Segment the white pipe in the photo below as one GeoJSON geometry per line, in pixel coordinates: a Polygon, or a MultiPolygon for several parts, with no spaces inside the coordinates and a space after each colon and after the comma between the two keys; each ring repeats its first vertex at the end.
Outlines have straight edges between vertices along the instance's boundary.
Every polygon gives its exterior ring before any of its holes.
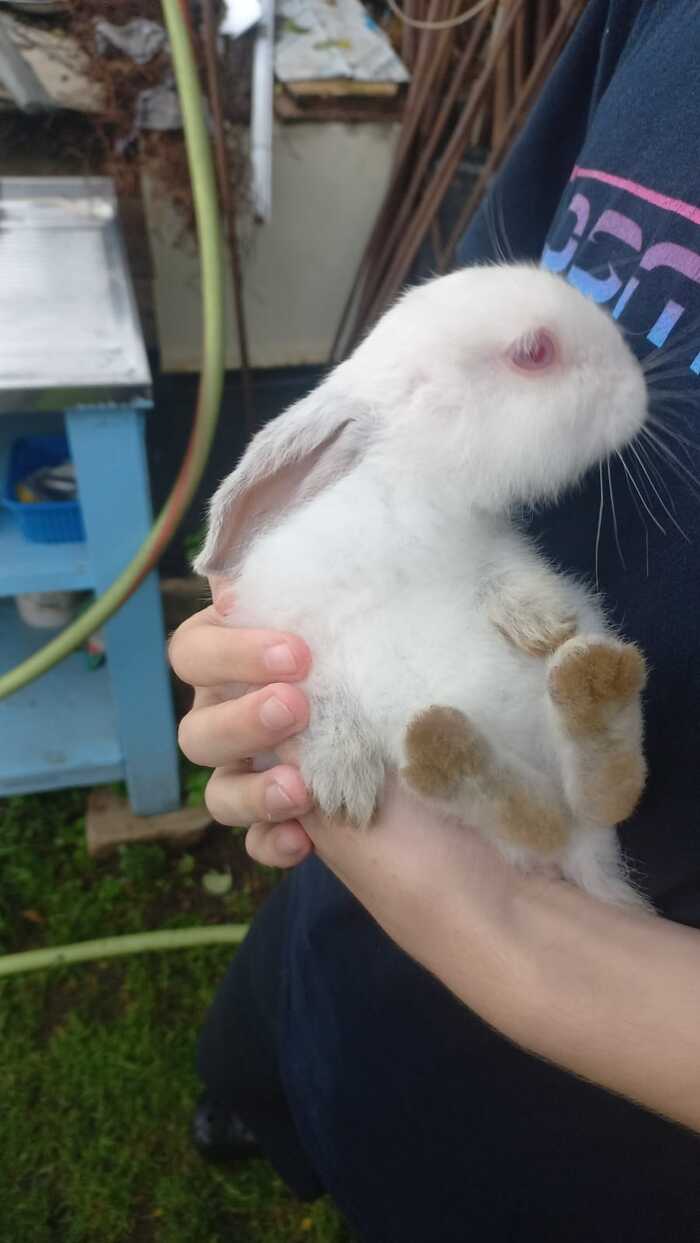
{"type": "Polygon", "coordinates": [[[272,208],[272,146],[274,103],[274,60],[275,0],[262,0],[262,12],[254,47],[252,77],[252,92],[250,142],[250,158],[252,174],[252,195],[254,215],[262,223],[270,219],[272,208]]]}

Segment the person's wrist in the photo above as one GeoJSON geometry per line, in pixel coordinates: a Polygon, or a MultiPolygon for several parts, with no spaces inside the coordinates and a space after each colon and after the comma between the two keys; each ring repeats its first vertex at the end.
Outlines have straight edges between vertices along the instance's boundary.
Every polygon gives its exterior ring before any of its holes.
{"type": "Polygon", "coordinates": [[[598,901],[566,881],[533,874],[523,877],[514,890],[511,908],[513,939],[517,946],[518,963],[516,993],[519,1000],[513,1014],[512,1038],[534,1051],[547,1054],[549,1037],[553,1029],[572,1028],[573,1039],[593,981],[599,999],[608,991],[610,1004],[615,1005],[615,971],[600,968],[611,961],[610,949],[619,927],[640,921],[645,924],[650,917],[646,913],[620,909],[598,901]]]}
{"type": "Polygon", "coordinates": [[[571,886],[562,881],[518,871],[476,836],[473,881],[462,893],[453,886],[438,904],[427,888],[412,909],[422,928],[413,956],[463,1002],[504,1035],[523,1046],[538,1052],[544,1025],[551,1020],[552,1006],[556,1006],[563,950],[553,942],[559,934],[557,921],[552,919],[552,907],[561,902],[566,909],[571,886]]]}

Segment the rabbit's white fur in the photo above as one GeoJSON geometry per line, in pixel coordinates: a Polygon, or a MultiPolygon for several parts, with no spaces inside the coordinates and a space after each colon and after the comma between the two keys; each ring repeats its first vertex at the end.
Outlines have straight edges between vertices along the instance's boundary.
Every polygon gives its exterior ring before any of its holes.
{"type": "Polygon", "coordinates": [[[590,795],[611,757],[638,763],[638,788],[643,781],[639,684],[611,690],[596,717],[565,708],[552,690],[555,679],[603,650],[610,668],[630,653],[609,630],[596,597],[581,584],[553,570],[511,519],[512,507],[555,497],[636,435],[646,416],[647,398],[642,372],[610,317],[562,280],[532,266],[469,268],[414,288],[387,312],[359,348],[310,395],[262,430],[212,500],[208,538],[196,565],[197,572],[231,578],[237,601],[232,624],[279,627],[305,636],[314,656],[307,683],[312,720],[300,741],[301,770],[322,809],[365,825],[372,819],[387,766],[399,769],[417,791],[487,833],[520,867],[556,863],[565,876],[606,901],[643,903],[625,873],[614,829],[590,795]],[[433,704],[464,713],[435,719],[457,724],[458,767],[441,782],[410,781],[409,729],[433,704]],[[552,364],[525,372],[513,363],[513,348],[541,340],[543,332],[555,345],[552,364]],[[555,810],[559,829],[537,841],[538,811],[555,810]],[[533,831],[520,833],[515,811],[526,804],[533,831]],[[473,740],[479,760],[473,772],[464,758],[473,740]]]}

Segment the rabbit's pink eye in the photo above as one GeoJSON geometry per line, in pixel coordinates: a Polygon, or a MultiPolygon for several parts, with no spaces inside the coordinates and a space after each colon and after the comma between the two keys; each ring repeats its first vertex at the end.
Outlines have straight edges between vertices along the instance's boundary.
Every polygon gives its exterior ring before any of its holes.
{"type": "Polygon", "coordinates": [[[529,334],[514,344],[509,351],[510,361],[521,370],[540,370],[552,365],[556,353],[554,341],[551,335],[544,330],[539,330],[529,334]]]}

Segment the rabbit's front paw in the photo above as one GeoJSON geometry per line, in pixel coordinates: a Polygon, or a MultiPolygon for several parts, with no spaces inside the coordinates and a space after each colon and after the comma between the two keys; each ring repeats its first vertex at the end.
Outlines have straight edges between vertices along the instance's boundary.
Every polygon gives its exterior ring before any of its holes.
{"type": "Polygon", "coordinates": [[[364,828],[370,824],[377,810],[383,787],[385,767],[382,755],[376,744],[361,731],[353,729],[343,736],[336,727],[327,731],[317,730],[303,739],[301,753],[301,773],[320,811],[329,818],[337,817],[355,827],[364,828]]]}
{"type": "Polygon", "coordinates": [[[532,657],[546,657],[552,654],[577,632],[577,619],[568,596],[562,594],[561,583],[550,571],[538,567],[534,570],[501,576],[488,584],[484,594],[490,623],[514,646],[532,657]]]}

